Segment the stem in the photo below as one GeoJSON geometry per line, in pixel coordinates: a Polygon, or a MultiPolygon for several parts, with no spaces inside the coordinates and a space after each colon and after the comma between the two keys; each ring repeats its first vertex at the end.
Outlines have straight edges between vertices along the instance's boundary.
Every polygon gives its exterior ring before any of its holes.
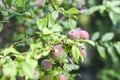
{"type": "Polygon", "coordinates": [[[72,59],[68,56],[68,60],[74,65],[74,63],[72,59]]]}
{"type": "Polygon", "coordinates": [[[38,37],[36,36],[28,36],[26,37],[25,38],[21,40],[10,44],[10,45],[14,45],[27,41],[27,39],[32,38],[38,37]]]}
{"type": "Polygon", "coordinates": [[[25,38],[17,42],[11,44],[14,45],[24,42],[25,41],[26,41],[27,38],[25,38]]]}

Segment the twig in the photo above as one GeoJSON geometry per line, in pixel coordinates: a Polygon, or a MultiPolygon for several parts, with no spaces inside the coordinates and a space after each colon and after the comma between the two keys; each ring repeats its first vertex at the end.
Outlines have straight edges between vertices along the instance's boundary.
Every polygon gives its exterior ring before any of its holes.
{"type": "Polygon", "coordinates": [[[21,40],[10,44],[11,45],[9,46],[14,45],[27,41],[27,39],[32,38],[38,37],[36,36],[30,36],[32,37],[29,36],[27,37],[25,37],[25,38],[21,40]]]}
{"type": "Polygon", "coordinates": [[[29,37],[25,38],[17,42],[12,43],[11,45],[15,45],[23,42],[27,40],[28,38],[29,37]]]}
{"type": "Polygon", "coordinates": [[[74,65],[74,63],[72,59],[68,56],[69,57],[67,57],[70,62],[74,65]]]}

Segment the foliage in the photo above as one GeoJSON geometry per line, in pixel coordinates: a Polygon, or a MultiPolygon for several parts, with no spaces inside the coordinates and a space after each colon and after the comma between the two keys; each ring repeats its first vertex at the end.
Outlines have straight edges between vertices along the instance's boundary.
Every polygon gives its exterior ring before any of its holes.
{"type": "MultiPolygon", "coordinates": [[[[95,23],[99,25],[100,28],[100,26],[104,29],[102,30],[101,30],[98,28],[97,32],[94,32],[91,39],[94,41],[95,41],[96,45],[96,49],[100,57],[99,58],[102,63],[102,69],[97,70],[99,71],[97,75],[98,79],[103,80],[114,80],[112,79],[119,80],[120,78],[119,76],[118,78],[118,74],[120,74],[119,69],[119,61],[120,51],[119,53],[120,47],[120,41],[119,41],[120,39],[118,34],[119,34],[120,27],[119,24],[120,20],[119,15],[120,17],[120,12],[118,12],[120,9],[120,1],[115,0],[109,1],[105,1],[103,0],[103,4],[95,6],[94,6],[89,9],[87,14],[91,15],[96,14],[98,13],[96,12],[100,12],[101,16],[105,18],[105,17],[109,17],[112,22],[113,23],[109,25],[107,22],[107,26],[106,24],[104,24],[104,20],[100,20],[103,24],[95,23]],[[109,26],[108,29],[103,27],[106,27],[109,26]],[[106,29],[107,31],[107,32],[105,31],[106,29]]],[[[108,20],[106,21],[108,22],[108,20]]]]}
{"type": "Polygon", "coordinates": [[[119,8],[120,4],[120,1],[116,1],[118,0],[114,1],[103,1],[103,4],[102,5],[98,5],[90,8],[87,13],[88,14],[90,15],[97,11],[98,11],[103,15],[104,15],[108,14],[111,20],[114,25],[118,23],[120,20],[119,16],[120,14],[120,6],[119,8]]]}
{"type": "MultiPolygon", "coordinates": [[[[0,76],[1,80],[5,80],[11,78],[11,80],[20,79],[30,79],[34,77],[34,69],[38,71],[41,74],[38,74],[40,79],[43,80],[47,79],[51,80],[56,79],[54,80],[59,80],[61,74],[71,79],[77,75],[76,72],[82,75],[79,80],[93,80],[94,78],[97,80],[118,80],[120,79],[119,75],[120,73],[119,69],[120,65],[119,59],[120,51],[120,13],[120,0],[1,0],[0,3],[0,60],[0,76]],[[72,40],[67,37],[67,33],[72,30],[80,30],[84,29],[88,31],[91,36],[92,34],[91,40],[82,40],[84,39],[76,40],[72,40]],[[65,51],[62,59],[53,59],[49,54],[53,49],[57,45],[61,45],[65,51]],[[41,68],[41,61],[46,58],[49,59],[54,67],[51,71],[46,71],[41,68]],[[87,49],[89,53],[86,60],[85,55],[78,54],[80,53],[79,48],[87,49]],[[94,48],[85,44],[88,43],[92,45],[96,45],[94,48]],[[82,65],[81,63],[85,61],[82,65]],[[12,74],[9,72],[13,72],[12,74]]],[[[55,50],[56,52],[60,50],[55,50]]]]}
{"type": "Polygon", "coordinates": [[[114,33],[113,32],[105,33],[100,39],[100,36],[98,36],[99,32],[97,32],[92,35],[95,37],[96,34],[96,38],[91,38],[93,39],[91,40],[97,40],[96,43],[96,47],[98,52],[100,56],[102,61],[104,62],[105,68],[101,71],[100,72],[98,75],[99,78],[103,80],[109,80],[118,79],[119,80],[120,78],[120,77],[116,76],[119,74],[118,68],[119,70],[119,64],[118,66],[119,62],[120,48],[119,44],[120,46],[120,42],[119,41],[115,42],[110,41],[114,38],[114,33]],[[109,77],[110,76],[112,77],[109,77]]]}
{"type": "MultiPolygon", "coordinates": [[[[1,0],[0,3],[0,12],[1,16],[0,23],[0,31],[4,31],[6,29],[7,32],[11,32],[6,35],[10,36],[9,41],[5,40],[6,43],[0,51],[0,64],[2,72],[0,73],[1,75],[1,80],[7,80],[5,79],[15,80],[18,78],[25,78],[25,80],[33,79],[37,79],[35,77],[34,71],[37,67],[39,74],[40,72],[39,79],[43,79],[47,77],[47,79],[49,79],[49,75],[54,78],[59,75],[61,74],[65,74],[69,79],[73,79],[74,78],[69,76],[71,76],[70,72],[79,68],[79,63],[84,61],[84,56],[80,53],[79,49],[79,45],[83,45],[84,46],[80,46],[83,47],[85,46],[82,44],[88,43],[94,45],[95,45],[93,41],[89,40],[79,39],[81,40],[76,40],[68,39],[66,35],[69,30],[78,28],[77,27],[77,14],[80,14],[80,11],[74,7],[70,8],[69,7],[69,3],[67,4],[66,2],[67,7],[61,5],[66,3],[60,0],[40,0],[39,4],[33,0],[1,0]],[[58,60],[58,61],[51,58],[49,54],[53,47],[59,44],[61,44],[64,49],[64,55],[62,59],[58,60]],[[52,70],[48,71],[43,70],[40,65],[41,65],[41,61],[44,59],[49,59],[52,63],[54,66],[52,70]],[[9,27],[16,27],[12,29],[14,30],[9,30],[8,26],[9,27]],[[4,23],[5,24],[7,25],[5,27],[4,23]]],[[[4,38],[7,39],[9,38],[4,38]]]]}

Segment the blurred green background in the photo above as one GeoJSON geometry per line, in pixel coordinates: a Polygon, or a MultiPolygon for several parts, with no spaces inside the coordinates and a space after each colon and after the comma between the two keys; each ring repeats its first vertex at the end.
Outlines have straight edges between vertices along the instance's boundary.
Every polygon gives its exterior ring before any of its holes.
{"type": "MultiPolygon", "coordinates": [[[[75,80],[120,80],[120,75],[119,77],[120,72],[119,68],[120,68],[120,22],[120,0],[55,0],[57,4],[61,7],[64,7],[66,10],[72,7],[76,7],[80,10],[81,14],[77,15],[78,19],[76,20],[75,20],[77,23],[77,27],[86,30],[90,33],[90,39],[96,42],[96,46],[94,47],[90,45],[87,45],[87,49],[88,55],[86,61],[82,64],[80,65],[80,69],[76,71],[72,71],[71,73],[80,73],[82,77],[76,77],[75,80]]],[[[36,21],[36,20],[40,18],[45,16],[48,11],[49,13],[52,9],[51,4],[45,2],[49,0],[38,0],[42,2],[36,6],[34,6],[36,0],[31,0],[31,4],[27,4],[27,1],[29,1],[29,0],[25,0],[26,2],[27,6],[21,5],[20,6],[19,2],[14,4],[9,10],[2,10],[4,5],[1,0],[0,3],[0,30],[3,28],[2,32],[0,32],[0,48],[3,48],[8,46],[14,42],[22,39],[27,36],[35,36],[36,26],[35,27],[36,21]],[[17,6],[18,10],[13,6],[17,6]],[[27,14],[27,16],[25,15],[24,14],[27,14]],[[24,11],[25,13],[23,14],[24,11]]],[[[28,49],[29,41],[31,42],[30,38],[27,42],[16,45],[19,50],[21,51],[25,51],[28,49]]],[[[67,25],[66,20],[67,18],[62,17],[62,13],[58,21],[66,29],[69,29],[65,26],[67,25]]],[[[10,0],[5,0],[8,1],[10,0]]],[[[62,32],[65,33],[67,32],[62,32]]],[[[74,25],[74,21],[73,22],[74,25]]]]}
{"type": "Polygon", "coordinates": [[[88,58],[84,64],[81,64],[82,66],[80,70],[82,77],[79,79],[76,80],[120,80],[119,73],[120,75],[120,69],[119,71],[120,64],[119,60],[120,60],[120,24],[120,1],[118,0],[80,0],[80,2],[78,6],[79,9],[84,11],[85,8],[85,10],[89,9],[88,10],[86,14],[88,15],[83,14],[79,15],[79,24],[82,28],[87,30],[89,31],[91,36],[91,40],[95,41],[96,42],[96,46],[94,47],[88,45],[88,58]]]}

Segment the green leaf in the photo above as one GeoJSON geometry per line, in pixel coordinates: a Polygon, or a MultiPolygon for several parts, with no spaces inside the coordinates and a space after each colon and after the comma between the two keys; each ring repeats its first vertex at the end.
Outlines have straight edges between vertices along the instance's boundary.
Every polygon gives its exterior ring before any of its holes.
{"type": "Polygon", "coordinates": [[[30,4],[30,0],[24,0],[24,4],[25,6],[30,4]]]}
{"type": "Polygon", "coordinates": [[[102,6],[93,6],[95,7],[91,7],[86,13],[86,14],[90,15],[94,13],[95,12],[100,10],[102,6]]]}
{"type": "Polygon", "coordinates": [[[24,7],[24,1],[22,0],[17,0],[15,1],[16,7],[24,7]]]}
{"type": "Polygon", "coordinates": [[[46,56],[50,53],[50,50],[45,50],[47,51],[43,51],[41,54],[41,55],[46,56]]]}
{"type": "Polygon", "coordinates": [[[5,56],[9,54],[15,54],[20,55],[20,53],[16,50],[15,49],[13,46],[9,46],[11,47],[4,49],[1,53],[5,54],[3,55],[5,56]]]}
{"type": "Polygon", "coordinates": [[[67,39],[66,43],[70,45],[72,45],[76,43],[72,40],[70,39],[67,39]]]}
{"type": "Polygon", "coordinates": [[[120,14],[120,7],[114,7],[110,8],[113,9],[111,10],[118,14],[120,14]]]}
{"type": "Polygon", "coordinates": [[[27,59],[27,61],[23,62],[20,63],[20,65],[22,69],[23,73],[27,79],[28,78],[33,79],[34,77],[34,70],[37,65],[37,61],[31,59],[27,59]]]}
{"type": "Polygon", "coordinates": [[[16,76],[12,77],[11,76],[10,80],[16,80],[16,76]]]}
{"type": "Polygon", "coordinates": [[[0,9],[2,9],[3,10],[5,6],[1,0],[0,2],[0,9]]]}
{"type": "Polygon", "coordinates": [[[106,52],[105,48],[99,45],[97,45],[97,49],[100,56],[104,59],[106,59],[106,52]]]}
{"type": "Polygon", "coordinates": [[[110,55],[113,62],[116,63],[119,61],[118,57],[116,55],[115,51],[113,47],[108,46],[107,49],[109,55],[110,55]]]}
{"type": "Polygon", "coordinates": [[[10,8],[11,6],[12,0],[7,0],[7,3],[10,8]]]}
{"type": "Polygon", "coordinates": [[[3,28],[3,24],[1,22],[0,24],[0,32],[1,32],[3,28]]]}
{"type": "Polygon", "coordinates": [[[24,62],[22,62],[20,66],[21,66],[23,73],[25,76],[25,77],[32,78],[33,78],[33,71],[34,71],[32,67],[31,69],[31,67],[28,63],[24,62]]]}
{"type": "Polygon", "coordinates": [[[1,60],[0,58],[0,65],[4,64],[6,62],[6,58],[2,58],[1,60]]]}
{"type": "MultiPolygon", "coordinates": [[[[29,27],[28,29],[27,27],[26,34],[31,35],[33,35],[35,32],[35,28],[29,27]]],[[[24,33],[23,35],[25,35],[24,33]]]]}
{"type": "Polygon", "coordinates": [[[92,38],[90,38],[94,41],[98,39],[100,37],[100,33],[99,32],[95,32],[92,36],[92,38]]]}
{"type": "Polygon", "coordinates": [[[113,8],[115,6],[119,6],[120,5],[120,1],[118,0],[112,0],[114,1],[110,1],[110,4],[113,8]]]}
{"type": "Polygon", "coordinates": [[[82,42],[86,42],[94,46],[95,46],[95,42],[91,40],[85,40],[82,42]]]}
{"type": "Polygon", "coordinates": [[[75,46],[72,46],[72,50],[71,53],[72,51],[72,56],[75,62],[78,63],[79,57],[80,57],[80,53],[79,49],[75,46]]]}
{"type": "Polygon", "coordinates": [[[56,0],[57,4],[60,5],[62,4],[63,0],[56,0]]]}
{"type": "Polygon", "coordinates": [[[84,55],[83,57],[82,53],[79,54],[81,61],[82,63],[84,60],[84,55]]]}
{"type": "Polygon", "coordinates": [[[62,28],[59,24],[55,24],[52,28],[52,31],[57,32],[62,32],[62,28]]]}
{"type": "Polygon", "coordinates": [[[66,71],[70,71],[79,69],[79,66],[74,64],[64,64],[64,66],[63,66],[65,70],[66,71]]]}
{"type": "Polygon", "coordinates": [[[53,32],[53,31],[45,27],[43,29],[43,33],[44,35],[48,34],[52,34],[53,32]]]}
{"type": "Polygon", "coordinates": [[[116,25],[120,20],[120,15],[112,11],[110,11],[109,14],[109,16],[113,24],[116,25]]]}
{"type": "Polygon", "coordinates": [[[114,35],[114,33],[113,32],[109,32],[109,33],[104,34],[102,37],[101,41],[109,41],[113,39],[114,35]]]}
{"type": "Polygon", "coordinates": [[[53,26],[54,21],[53,20],[52,15],[48,14],[47,16],[48,22],[48,28],[52,28],[53,26]]]}
{"type": "Polygon", "coordinates": [[[52,14],[52,19],[55,20],[57,19],[59,15],[58,11],[53,11],[52,14]]]}
{"type": "Polygon", "coordinates": [[[17,71],[18,63],[15,61],[10,61],[10,62],[3,65],[3,74],[6,76],[15,77],[17,75],[17,71]]]}
{"type": "Polygon", "coordinates": [[[120,56],[120,42],[116,42],[115,44],[114,42],[114,46],[117,51],[119,54],[120,56]]]}
{"type": "Polygon", "coordinates": [[[76,21],[73,19],[69,18],[68,23],[68,24],[70,28],[71,29],[75,29],[77,25],[76,21]]]}
{"type": "Polygon", "coordinates": [[[14,41],[17,41],[22,39],[25,38],[25,34],[21,33],[14,33],[13,38],[14,41]]]}
{"type": "Polygon", "coordinates": [[[37,65],[37,61],[31,58],[31,55],[28,54],[26,57],[26,63],[27,63],[32,67],[30,68],[35,68],[37,65]]]}
{"type": "Polygon", "coordinates": [[[39,59],[43,56],[47,56],[49,54],[51,49],[50,50],[46,50],[37,54],[35,54],[34,58],[37,59],[39,59]]]}
{"type": "Polygon", "coordinates": [[[30,9],[31,16],[34,17],[35,17],[34,10],[32,9],[30,9]]]}
{"type": "Polygon", "coordinates": [[[36,44],[30,44],[30,48],[34,54],[36,48],[36,44]]]}
{"type": "Polygon", "coordinates": [[[37,20],[36,24],[37,24],[38,29],[42,31],[43,28],[47,26],[47,18],[45,18],[37,20]]]}
{"type": "Polygon", "coordinates": [[[3,11],[3,9],[1,12],[3,16],[8,16],[8,12],[7,11],[3,11]]]}
{"type": "Polygon", "coordinates": [[[71,8],[69,9],[66,11],[64,11],[68,14],[79,14],[81,12],[77,9],[75,8],[71,8]]]}

